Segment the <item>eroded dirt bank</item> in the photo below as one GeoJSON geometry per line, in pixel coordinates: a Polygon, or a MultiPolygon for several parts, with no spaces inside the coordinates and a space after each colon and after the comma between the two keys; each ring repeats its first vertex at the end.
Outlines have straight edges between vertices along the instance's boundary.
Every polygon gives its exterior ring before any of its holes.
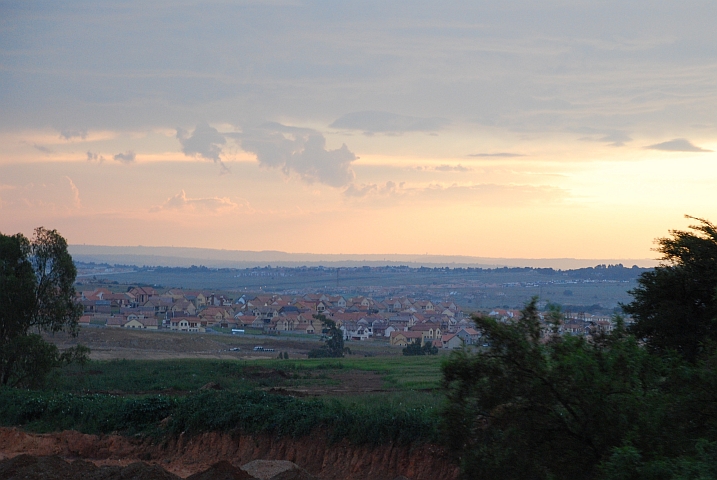
{"type": "Polygon", "coordinates": [[[441,448],[433,445],[421,445],[413,447],[385,445],[379,447],[357,446],[344,442],[331,445],[319,435],[297,439],[262,436],[234,436],[222,433],[208,433],[191,437],[182,436],[157,443],[114,435],[88,435],[73,431],[50,434],[30,434],[14,428],[0,428],[0,459],[12,457],[23,453],[38,456],[57,455],[66,459],[84,459],[99,465],[126,465],[138,461],[156,464],[177,475],[185,477],[203,470],[223,459],[237,466],[255,460],[287,460],[293,462],[322,479],[370,480],[392,480],[401,475],[413,480],[451,480],[457,478],[458,471],[441,448]]]}

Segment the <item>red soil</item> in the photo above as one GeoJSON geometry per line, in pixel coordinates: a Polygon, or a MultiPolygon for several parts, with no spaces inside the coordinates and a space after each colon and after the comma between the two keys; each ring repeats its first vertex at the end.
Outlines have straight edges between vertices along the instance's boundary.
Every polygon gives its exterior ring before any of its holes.
{"type": "Polygon", "coordinates": [[[413,480],[452,480],[458,478],[458,470],[443,449],[434,445],[403,446],[387,445],[376,447],[358,446],[345,442],[330,444],[319,435],[297,439],[262,436],[251,437],[219,433],[208,433],[191,437],[182,436],[157,443],[147,439],[131,438],[114,435],[88,435],[73,431],[49,434],[30,434],[14,428],[0,428],[0,460],[23,454],[38,456],[56,455],[67,460],[82,459],[98,465],[127,465],[139,461],[157,465],[183,478],[202,471],[224,459],[237,467],[256,459],[273,460],[287,460],[295,463],[321,479],[370,480],[392,480],[401,475],[413,480]]]}

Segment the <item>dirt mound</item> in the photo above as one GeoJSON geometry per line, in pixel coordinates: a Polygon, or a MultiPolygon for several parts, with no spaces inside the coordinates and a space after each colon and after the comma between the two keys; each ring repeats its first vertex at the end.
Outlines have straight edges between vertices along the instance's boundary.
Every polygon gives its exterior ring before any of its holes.
{"type": "Polygon", "coordinates": [[[21,455],[0,462],[0,478],[11,480],[63,480],[67,479],[98,480],[121,480],[125,479],[140,480],[176,480],[180,478],[155,465],[150,465],[139,462],[123,467],[117,466],[109,466],[99,467],[87,461],[79,460],[68,462],[57,456],[43,457],[36,457],[28,455],[21,455]]]}
{"type": "MultiPolygon", "coordinates": [[[[392,480],[401,475],[414,480],[455,480],[458,476],[458,469],[446,451],[440,447],[426,444],[407,446],[389,444],[378,446],[357,446],[345,441],[330,443],[325,435],[318,434],[297,439],[272,435],[243,436],[234,434],[213,432],[194,436],[182,435],[157,441],[150,438],[132,438],[115,435],[90,435],[72,431],[49,434],[30,434],[15,428],[0,428],[0,459],[21,456],[25,454],[45,457],[55,455],[60,459],[77,460],[71,463],[77,468],[87,464],[75,459],[87,460],[99,466],[129,467],[132,462],[144,461],[158,469],[183,477],[202,472],[224,460],[234,465],[244,465],[255,460],[286,460],[294,463],[320,479],[363,480],[392,480]]],[[[0,472],[0,478],[24,478],[10,476],[0,472]]],[[[216,468],[229,472],[227,464],[216,468]]],[[[62,465],[58,466],[50,472],[61,471],[62,465]]],[[[178,478],[177,477],[135,477],[140,478],[178,478]]],[[[305,477],[290,477],[282,480],[301,479],[305,477]]],[[[75,478],[95,478],[91,477],[75,476],[75,478]]],[[[57,478],[74,478],[66,476],[57,478]]]]}
{"type": "Polygon", "coordinates": [[[260,480],[317,480],[316,478],[294,463],[289,461],[277,460],[255,460],[243,466],[241,468],[260,480]]]}
{"type": "Polygon", "coordinates": [[[234,466],[227,461],[221,461],[211,466],[208,470],[189,476],[186,480],[256,480],[255,478],[244,470],[234,466]]]}

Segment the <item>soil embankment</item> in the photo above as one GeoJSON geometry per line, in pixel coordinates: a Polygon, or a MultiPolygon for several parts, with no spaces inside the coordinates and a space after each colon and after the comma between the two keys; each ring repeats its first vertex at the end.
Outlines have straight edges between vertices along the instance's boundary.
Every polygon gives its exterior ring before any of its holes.
{"type": "Polygon", "coordinates": [[[297,439],[285,437],[278,438],[266,435],[252,436],[240,436],[223,433],[207,433],[191,437],[182,436],[156,443],[148,439],[137,439],[114,435],[88,435],[73,431],[49,434],[30,434],[14,428],[0,428],[0,459],[12,457],[22,454],[41,456],[56,455],[67,460],[80,459],[99,465],[128,465],[138,461],[154,464],[183,478],[206,469],[220,461],[225,460],[237,466],[259,459],[268,460],[287,460],[295,463],[320,479],[370,480],[392,480],[401,475],[413,480],[451,480],[457,478],[458,470],[450,461],[445,451],[434,445],[401,446],[385,445],[374,447],[353,445],[344,441],[332,445],[320,435],[297,439]]]}

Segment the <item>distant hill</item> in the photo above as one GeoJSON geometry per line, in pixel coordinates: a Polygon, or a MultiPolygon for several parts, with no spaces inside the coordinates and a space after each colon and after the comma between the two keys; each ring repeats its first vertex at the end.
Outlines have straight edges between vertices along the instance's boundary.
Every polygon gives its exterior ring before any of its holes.
{"type": "Polygon", "coordinates": [[[585,259],[563,258],[532,259],[518,258],[499,258],[464,256],[396,254],[326,254],[292,253],[277,251],[250,251],[195,248],[169,247],[70,245],[69,250],[74,259],[81,262],[106,263],[112,265],[121,265],[183,267],[194,265],[203,265],[209,267],[240,268],[249,268],[266,265],[291,267],[304,266],[316,266],[339,267],[362,266],[404,265],[412,267],[479,267],[484,268],[505,267],[527,267],[565,269],[576,269],[602,265],[621,264],[625,266],[654,267],[658,262],[652,259],[585,259]]]}

